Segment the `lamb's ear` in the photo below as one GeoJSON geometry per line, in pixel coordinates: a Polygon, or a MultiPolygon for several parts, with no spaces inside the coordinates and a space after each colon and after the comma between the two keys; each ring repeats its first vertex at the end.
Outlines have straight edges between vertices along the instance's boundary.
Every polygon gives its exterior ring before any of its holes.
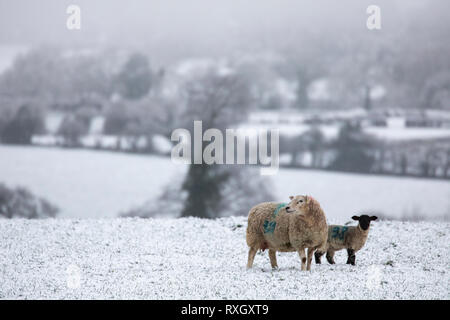
{"type": "Polygon", "coordinates": [[[359,217],[357,216],[352,216],[352,219],[358,221],[359,219],[359,217]]]}
{"type": "Polygon", "coordinates": [[[373,221],[378,219],[377,216],[371,216],[370,219],[371,220],[373,221]]]}
{"type": "Polygon", "coordinates": [[[293,200],[294,198],[294,196],[289,196],[290,200],[293,200]]]}

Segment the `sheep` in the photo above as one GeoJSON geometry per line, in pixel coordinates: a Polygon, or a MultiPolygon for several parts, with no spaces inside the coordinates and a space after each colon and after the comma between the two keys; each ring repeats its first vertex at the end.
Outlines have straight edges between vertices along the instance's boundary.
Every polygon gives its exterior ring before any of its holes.
{"type": "Polygon", "coordinates": [[[325,214],[316,200],[309,196],[300,196],[290,196],[290,204],[267,202],[261,203],[255,206],[249,211],[248,220],[248,224],[246,232],[246,240],[249,248],[247,268],[252,268],[255,255],[258,249],[264,250],[269,248],[269,256],[271,265],[273,269],[278,268],[276,257],[276,251],[285,252],[290,252],[297,251],[301,259],[301,270],[311,270],[312,255],[316,249],[325,252],[326,248],[328,231],[325,214]],[[307,258],[304,251],[307,247],[307,258]]]}
{"type": "MultiPolygon", "coordinates": [[[[328,228],[328,239],[326,253],[326,259],[331,264],[335,264],[334,255],[336,251],[346,248],[348,255],[347,264],[355,265],[355,253],[363,247],[367,239],[369,231],[370,222],[378,219],[376,216],[361,215],[362,216],[353,216],[352,219],[360,222],[355,226],[348,226],[330,225],[328,228]]],[[[321,257],[324,253],[323,251],[315,253],[315,260],[316,264],[321,264],[321,257]]]]}

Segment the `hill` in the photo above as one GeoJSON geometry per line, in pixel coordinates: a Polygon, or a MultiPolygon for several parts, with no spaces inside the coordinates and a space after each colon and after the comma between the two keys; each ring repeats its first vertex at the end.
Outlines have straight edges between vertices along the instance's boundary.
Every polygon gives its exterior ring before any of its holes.
{"type": "Polygon", "coordinates": [[[366,246],[356,255],[356,266],[345,265],[346,253],[341,251],[336,254],[336,265],[312,265],[312,272],[301,272],[297,253],[278,253],[279,270],[271,271],[267,253],[256,255],[254,268],[246,271],[247,247],[245,241],[246,217],[232,217],[214,220],[205,220],[193,218],[173,219],[94,219],[76,220],[65,219],[29,220],[0,220],[0,260],[2,264],[0,275],[0,299],[13,299],[189,299],[450,299],[449,259],[450,223],[423,223],[379,221],[373,224],[366,246]]]}

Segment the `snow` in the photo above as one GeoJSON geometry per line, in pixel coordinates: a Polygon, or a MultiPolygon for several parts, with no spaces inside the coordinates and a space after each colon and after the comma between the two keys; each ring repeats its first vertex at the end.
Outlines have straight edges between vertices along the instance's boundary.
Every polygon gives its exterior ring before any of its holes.
{"type": "Polygon", "coordinates": [[[46,133],[50,135],[55,135],[58,131],[64,118],[64,114],[59,112],[50,112],[45,118],[44,125],[46,133]]]}
{"type": "Polygon", "coordinates": [[[395,141],[418,140],[428,140],[444,138],[450,138],[450,129],[446,128],[406,128],[394,127],[390,128],[374,127],[363,128],[366,133],[371,134],[378,138],[383,139],[387,141],[395,141]]]}
{"type": "Polygon", "coordinates": [[[256,256],[253,269],[246,271],[247,249],[245,241],[246,217],[232,217],[213,220],[204,220],[192,218],[174,219],[87,219],[81,220],[59,219],[35,220],[0,220],[0,260],[2,264],[0,275],[0,299],[296,299],[450,299],[449,259],[450,223],[421,223],[377,221],[373,223],[366,245],[356,255],[356,266],[345,265],[346,255],[344,250],[336,253],[336,265],[330,265],[323,259],[322,265],[312,264],[312,271],[300,271],[300,259],[296,253],[278,253],[279,270],[271,271],[267,251],[256,256]]]}
{"type": "Polygon", "coordinates": [[[313,126],[305,124],[294,124],[288,120],[281,125],[277,124],[261,124],[255,123],[243,124],[239,126],[240,129],[251,130],[255,130],[257,131],[264,130],[268,131],[272,129],[278,129],[280,136],[295,137],[303,134],[314,127],[319,129],[323,134],[325,138],[329,140],[334,139],[338,136],[339,131],[339,127],[336,125],[319,125],[313,126]]]}
{"type": "MultiPolygon", "coordinates": [[[[296,136],[304,133],[314,127],[319,128],[328,140],[337,138],[341,126],[335,121],[340,120],[349,120],[357,118],[367,118],[367,112],[363,109],[347,109],[349,110],[317,111],[305,112],[289,111],[285,111],[281,113],[277,111],[260,111],[250,113],[248,121],[239,126],[243,128],[251,128],[259,130],[264,129],[279,129],[280,135],[289,136],[296,136]],[[329,124],[315,125],[311,125],[304,122],[308,120],[313,120],[318,117],[323,121],[331,122],[329,124]]],[[[426,140],[450,138],[450,129],[447,127],[436,128],[424,127],[406,127],[405,116],[402,111],[391,110],[393,114],[387,118],[387,127],[369,126],[363,127],[363,131],[376,137],[388,141],[426,140]]],[[[432,112],[426,113],[430,116],[439,117],[445,120],[449,115],[443,111],[440,114],[437,109],[432,112]]]]}
{"type": "Polygon", "coordinates": [[[256,112],[252,112],[249,114],[248,123],[243,125],[264,124],[271,124],[276,125],[280,123],[302,124],[305,120],[305,115],[297,112],[292,112],[286,111],[282,113],[275,111],[260,111],[256,112]]]}
{"type": "Polygon", "coordinates": [[[250,113],[248,119],[248,125],[255,124],[271,124],[279,126],[283,126],[287,123],[296,125],[303,124],[307,120],[316,119],[320,119],[324,121],[348,120],[367,117],[367,111],[361,108],[353,108],[355,109],[331,110],[333,111],[321,110],[316,110],[312,109],[305,112],[301,112],[293,110],[273,111],[255,111],[250,113]]]}
{"type": "MultiPolygon", "coordinates": [[[[395,119],[389,124],[393,127],[376,127],[368,126],[363,128],[364,132],[377,138],[392,142],[395,141],[422,140],[429,140],[446,138],[450,138],[450,129],[446,128],[410,128],[402,127],[403,120],[395,119]]],[[[317,128],[321,130],[327,140],[337,139],[339,132],[339,125],[335,124],[317,125],[311,125],[299,123],[293,123],[290,121],[281,123],[250,123],[242,124],[239,128],[247,129],[262,130],[279,129],[280,136],[287,136],[294,137],[303,134],[313,128],[317,128]]]]}
{"type": "MultiPolygon", "coordinates": [[[[12,187],[20,185],[29,188],[34,194],[46,198],[61,209],[59,217],[66,218],[95,218],[116,217],[120,213],[141,205],[160,194],[165,186],[176,176],[186,173],[186,166],[172,163],[170,158],[153,156],[82,150],[29,147],[0,146],[0,181],[12,187]]],[[[419,179],[330,172],[325,171],[280,169],[278,173],[270,178],[274,185],[275,200],[282,202],[287,200],[289,195],[302,194],[309,194],[319,199],[328,216],[337,219],[346,219],[357,213],[379,213],[400,218],[405,215],[421,214],[430,218],[448,216],[450,211],[450,182],[442,180],[419,179]]],[[[244,215],[250,208],[243,208],[244,215]]]]}
{"type": "Polygon", "coordinates": [[[176,66],[175,71],[178,75],[186,77],[197,74],[202,74],[206,72],[211,69],[215,69],[218,75],[223,76],[227,76],[236,72],[231,68],[230,68],[226,60],[222,59],[218,61],[208,58],[194,58],[190,59],[186,59],[181,62],[176,66]]]}
{"type": "Polygon", "coordinates": [[[52,146],[61,145],[64,143],[64,139],[62,136],[45,134],[47,135],[33,135],[31,141],[33,145],[46,146],[52,146]]]}
{"type": "Polygon", "coordinates": [[[91,119],[89,130],[89,134],[94,135],[99,135],[103,133],[105,121],[106,120],[105,117],[101,116],[96,116],[91,119]]]}
{"type": "Polygon", "coordinates": [[[172,142],[166,137],[162,135],[155,135],[152,140],[153,146],[157,152],[158,151],[161,154],[170,154],[171,150],[172,150],[173,146],[172,142]]]}
{"type": "Polygon", "coordinates": [[[273,180],[280,201],[286,201],[288,195],[309,194],[319,200],[328,217],[339,219],[346,219],[355,214],[380,214],[397,218],[419,215],[430,218],[450,215],[450,182],[422,179],[379,176],[307,170],[281,169],[273,180]]]}
{"type": "Polygon", "coordinates": [[[403,117],[391,117],[386,119],[387,127],[390,128],[401,129],[405,128],[406,124],[406,119],[403,117]]]}
{"type": "Polygon", "coordinates": [[[171,181],[174,175],[185,170],[184,165],[175,165],[166,157],[131,155],[120,153],[70,149],[6,146],[0,146],[0,181],[10,186],[24,186],[28,188],[35,194],[43,197],[55,204],[61,209],[60,218],[116,217],[119,213],[141,205],[146,201],[159,194],[161,188],[171,181]]]}

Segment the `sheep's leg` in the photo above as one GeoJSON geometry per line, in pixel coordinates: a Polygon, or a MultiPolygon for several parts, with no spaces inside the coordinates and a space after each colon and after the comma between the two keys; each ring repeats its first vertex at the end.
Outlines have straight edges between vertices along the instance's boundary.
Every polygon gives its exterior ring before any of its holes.
{"type": "Polygon", "coordinates": [[[331,264],[335,264],[334,257],[335,251],[333,250],[328,250],[326,256],[327,261],[331,264]]]}
{"type": "Polygon", "coordinates": [[[269,249],[269,255],[271,266],[274,269],[278,268],[276,257],[276,251],[271,249],[269,249]]]}
{"type": "Polygon", "coordinates": [[[301,270],[304,271],[306,270],[306,256],[304,248],[300,248],[298,251],[298,253],[301,259],[301,270]]]}
{"type": "Polygon", "coordinates": [[[252,268],[253,264],[254,258],[257,252],[257,249],[252,247],[249,249],[248,258],[247,269],[252,268]]]}
{"type": "Polygon", "coordinates": [[[317,264],[321,264],[321,257],[323,256],[324,252],[316,251],[314,257],[315,255],[315,263],[317,264]]]}
{"type": "Polygon", "coordinates": [[[352,249],[347,249],[348,256],[347,263],[348,264],[355,265],[355,251],[352,249]]]}
{"type": "Polygon", "coordinates": [[[312,257],[314,253],[315,249],[313,248],[308,248],[307,251],[307,270],[310,271],[311,269],[312,257]]]}

